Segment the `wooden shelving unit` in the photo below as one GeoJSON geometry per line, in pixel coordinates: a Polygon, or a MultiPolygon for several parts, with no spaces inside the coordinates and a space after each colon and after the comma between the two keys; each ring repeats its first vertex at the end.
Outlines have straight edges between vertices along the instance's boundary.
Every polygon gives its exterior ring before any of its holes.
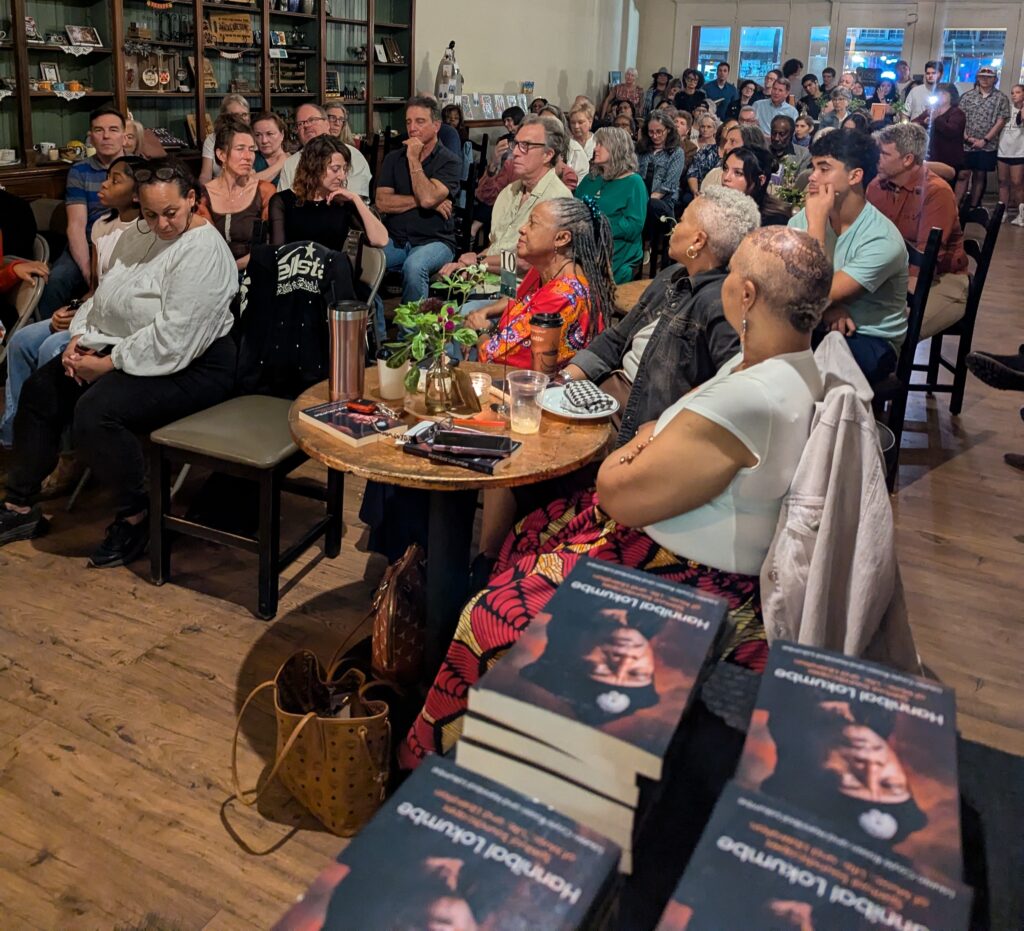
{"type": "Polygon", "coordinates": [[[415,0],[314,0],[315,12],[275,9],[281,0],[259,0],[255,3],[207,2],[203,0],[172,0],[169,9],[154,10],[141,0],[0,0],[0,19],[11,23],[10,41],[0,42],[0,89],[12,92],[0,101],[0,148],[15,148],[20,164],[0,168],[0,183],[20,192],[22,178],[54,197],[67,165],[38,161],[33,145],[46,140],[61,146],[87,137],[89,112],[106,99],[150,128],[163,127],[193,145],[201,145],[206,114],[215,116],[221,99],[238,80],[252,110],[273,110],[290,119],[294,107],[304,100],[323,101],[330,73],[333,99],[341,99],[348,110],[352,132],[363,134],[403,127],[401,104],[413,91],[415,0]],[[64,32],[65,24],[95,27],[103,44],[77,57],[56,42],[28,43],[25,17],[33,17],[41,37],[64,32]],[[254,42],[246,47],[212,43],[206,30],[195,27],[213,15],[246,14],[251,20],[254,42]],[[57,63],[63,83],[76,80],[91,89],[75,100],[64,100],[51,91],[30,89],[29,78],[41,79],[40,63],[57,63]],[[303,67],[305,82],[299,87],[280,88],[275,82],[282,61],[303,67]],[[163,88],[146,86],[141,74],[150,67],[169,76],[163,88]],[[210,62],[217,88],[203,86],[203,59],[210,62]],[[397,50],[400,60],[376,61],[375,44],[384,46],[390,60],[397,50]],[[193,144],[187,130],[192,115],[200,138],[193,144]],[[271,32],[284,32],[287,45],[272,44],[271,32]],[[272,49],[284,48],[288,58],[271,57],[272,49]],[[139,44],[147,46],[151,54],[139,56],[139,44]],[[16,86],[4,88],[5,77],[16,86]]]}

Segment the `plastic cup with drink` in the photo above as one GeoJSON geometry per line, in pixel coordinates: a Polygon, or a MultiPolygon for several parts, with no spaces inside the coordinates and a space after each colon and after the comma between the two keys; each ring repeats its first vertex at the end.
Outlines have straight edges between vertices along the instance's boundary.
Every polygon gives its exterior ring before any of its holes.
{"type": "Polygon", "coordinates": [[[530,370],[519,370],[508,374],[508,382],[510,398],[510,426],[513,433],[530,434],[539,432],[542,413],[542,398],[550,380],[547,374],[530,370]]]}

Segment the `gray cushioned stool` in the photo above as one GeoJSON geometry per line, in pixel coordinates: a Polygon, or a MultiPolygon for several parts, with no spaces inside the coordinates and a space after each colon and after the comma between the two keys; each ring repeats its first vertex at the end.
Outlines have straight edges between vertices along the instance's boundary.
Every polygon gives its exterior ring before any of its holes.
{"type": "Polygon", "coordinates": [[[233,399],[160,428],[151,434],[150,534],[151,574],[153,583],[162,584],[170,579],[170,535],[176,532],[259,554],[258,615],[269,620],[278,612],[279,573],[323,536],[325,555],[334,559],[341,549],[344,473],[329,468],[326,490],[287,480],[287,476],[309,458],[292,441],[288,425],[289,400],[252,395],[233,399]],[[247,537],[170,515],[169,476],[174,463],[188,463],[259,483],[259,522],[256,537],[247,537]],[[284,553],[280,553],[280,502],[282,490],[326,502],[326,514],[284,553]]]}

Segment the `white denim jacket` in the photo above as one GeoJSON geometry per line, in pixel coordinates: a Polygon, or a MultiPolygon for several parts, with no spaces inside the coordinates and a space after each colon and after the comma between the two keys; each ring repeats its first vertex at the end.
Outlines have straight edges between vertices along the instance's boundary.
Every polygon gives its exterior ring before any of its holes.
{"type": "Polygon", "coordinates": [[[811,431],[789,491],[783,501],[776,532],[761,571],[762,608],[768,641],[783,639],[869,659],[915,673],[921,669],[911,632],[895,550],[894,524],[875,421],[870,405],[872,392],[841,335],[830,333],[814,353],[825,387],[824,399],[817,404],[811,431]]]}

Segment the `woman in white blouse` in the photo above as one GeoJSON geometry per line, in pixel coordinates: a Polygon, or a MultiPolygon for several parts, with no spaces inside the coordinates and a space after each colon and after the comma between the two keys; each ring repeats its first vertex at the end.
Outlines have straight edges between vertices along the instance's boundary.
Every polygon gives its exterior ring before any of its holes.
{"type": "MultiPolygon", "coordinates": [[[[427,753],[445,751],[458,735],[469,687],[516,641],[532,616],[544,611],[549,598],[580,559],[587,558],[628,565],[727,599],[730,635],[723,650],[728,660],[761,672],[767,660],[767,645],[760,608],[759,572],[773,538],[780,509],[809,436],[815,405],[824,396],[822,383],[811,349],[811,335],[827,302],[833,269],[821,246],[809,235],[784,227],[768,227],[749,233],[732,256],[729,273],[721,288],[724,317],[741,335],[741,349],[713,378],[688,393],[654,421],[641,426],[634,441],[615,450],[600,466],[596,491],[582,491],[525,517],[506,540],[488,585],[464,609],[442,670],[398,754],[401,766],[413,769],[427,753]]],[[[606,710],[608,721],[631,705],[626,670],[629,658],[617,656],[620,700],[606,710]]],[[[707,248],[707,233],[692,227],[673,234],[685,252],[696,254],[707,248]]],[[[722,188],[724,199],[744,196],[722,188]]]]}
{"type": "Polygon", "coordinates": [[[235,346],[229,335],[233,323],[229,305],[237,289],[237,273],[230,249],[211,224],[196,214],[196,183],[186,166],[172,160],[161,160],[134,171],[144,228],[122,236],[112,264],[91,299],[84,303],[70,325],[71,340],[63,355],[44,365],[25,383],[14,425],[14,446],[5,504],[0,510],[0,544],[39,535],[47,527],[38,505],[31,506],[41,484],[56,464],[65,428],[72,423],[74,445],[81,460],[113,490],[118,514],[89,562],[98,568],[125,564],[141,555],[148,539],[145,464],[138,436],[229,398],[234,386],[235,346]]]}

